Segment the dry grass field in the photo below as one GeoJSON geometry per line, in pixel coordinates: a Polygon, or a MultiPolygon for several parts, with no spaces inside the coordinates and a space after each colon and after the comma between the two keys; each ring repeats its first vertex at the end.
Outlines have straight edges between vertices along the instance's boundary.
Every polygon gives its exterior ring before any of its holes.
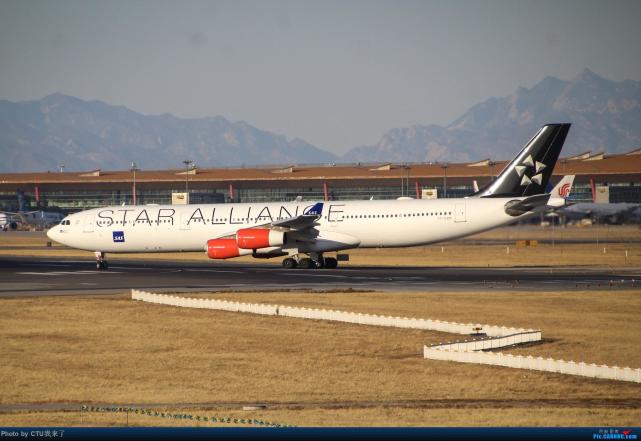
{"type": "MultiPolygon", "coordinates": [[[[169,403],[193,405],[192,414],[255,418],[296,425],[532,425],[636,425],[641,417],[641,385],[513,369],[423,360],[422,345],[456,339],[450,334],[170,307],[134,302],[127,295],[111,296],[16,298],[2,299],[3,312],[0,320],[0,403],[134,403],[138,404],[169,403]],[[241,403],[264,403],[272,406],[252,413],[240,410],[241,403]],[[210,403],[240,403],[235,406],[210,403]]],[[[641,295],[640,291],[605,290],[561,293],[540,292],[394,293],[216,293],[218,298],[319,307],[543,329],[546,342],[513,352],[641,368],[641,295]]],[[[22,424],[80,425],[79,412],[0,412],[0,425],[22,424]]],[[[85,414],[82,425],[125,425],[124,414],[85,414]]],[[[130,425],[175,424],[175,421],[138,415],[130,418],[130,425]]]]}
{"type": "MultiPolygon", "coordinates": [[[[301,426],[548,426],[613,426],[638,425],[641,418],[641,385],[497,367],[423,360],[422,345],[463,338],[449,334],[170,307],[134,302],[125,294],[114,296],[0,298],[0,406],[22,403],[135,404],[173,412],[257,419],[301,426]],[[247,403],[267,403],[265,411],[243,411],[240,407],[247,403]]],[[[604,287],[598,291],[547,292],[543,291],[415,292],[379,293],[238,292],[189,294],[241,301],[270,303],[543,329],[544,342],[508,352],[641,368],[641,290],[611,290],[604,287]]],[[[346,265],[489,266],[550,266],[575,265],[641,268],[641,229],[635,226],[597,226],[585,228],[508,227],[484,233],[459,241],[417,248],[353,250],[346,265]],[[514,242],[524,239],[552,241],[535,247],[517,247],[514,242]],[[478,241],[500,241],[481,245],[478,241]]],[[[52,410],[37,411],[0,411],[0,425],[126,425],[126,415],[52,410]]],[[[0,255],[93,257],[91,253],[59,246],[45,247],[46,236],[0,233],[0,255]]],[[[110,259],[155,259],[208,261],[205,253],[111,255],[110,259]]],[[[129,414],[129,425],[203,425],[207,424],[129,414]]],[[[280,259],[258,261],[280,265],[280,259]]]]}

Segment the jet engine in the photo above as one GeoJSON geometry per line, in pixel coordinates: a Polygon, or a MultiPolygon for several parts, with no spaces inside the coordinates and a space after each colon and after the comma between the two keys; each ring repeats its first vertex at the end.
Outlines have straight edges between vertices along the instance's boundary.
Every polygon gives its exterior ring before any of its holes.
{"type": "Polygon", "coordinates": [[[286,240],[286,235],[284,232],[267,229],[261,229],[257,228],[255,229],[241,229],[236,232],[236,242],[239,248],[246,249],[257,249],[271,247],[278,247],[283,245],[286,240]]]}
{"type": "Polygon", "coordinates": [[[225,259],[251,254],[253,251],[246,249],[240,249],[234,239],[212,239],[207,242],[206,249],[208,257],[212,259],[225,259]]]}

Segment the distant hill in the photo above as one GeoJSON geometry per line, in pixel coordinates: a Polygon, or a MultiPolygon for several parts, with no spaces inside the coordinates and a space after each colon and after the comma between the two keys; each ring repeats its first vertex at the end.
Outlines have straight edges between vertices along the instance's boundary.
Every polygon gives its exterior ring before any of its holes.
{"type": "Polygon", "coordinates": [[[422,125],[389,130],[376,145],[357,147],[345,154],[342,159],[349,162],[362,161],[420,162],[429,161],[472,161],[486,158],[499,159],[510,159],[541,125],[552,122],[571,122],[573,125],[563,150],[565,156],[590,150],[594,152],[603,151],[611,153],[623,152],[641,147],[641,82],[633,81],[614,82],[603,78],[587,69],[568,82],[549,76],[530,89],[520,88],[508,97],[489,99],[472,107],[448,126],[422,125]]]}
{"type": "Polygon", "coordinates": [[[0,172],[57,170],[57,164],[64,163],[67,170],[126,169],[134,160],[143,170],[181,168],[183,159],[191,159],[200,167],[341,162],[390,162],[469,161],[487,159],[510,159],[541,125],[551,122],[572,122],[573,126],[563,151],[564,156],[589,150],[616,153],[641,147],[641,82],[633,81],[612,82],[586,69],[569,82],[549,76],[530,89],[520,88],[508,97],[489,99],[472,107],[448,126],[422,125],[389,130],[376,145],[353,148],[341,158],[299,139],[288,140],[285,136],[258,129],[245,122],[231,122],[220,116],[194,119],[178,118],[172,115],[144,115],[120,106],[114,106],[98,101],[86,101],[56,93],[37,101],[15,102],[0,100],[0,172]]]}
{"type": "Polygon", "coordinates": [[[121,106],[112,106],[99,101],[86,101],[60,94],[54,94],[37,101],[21,102],[0,101],[0,172],[57,170],[57,164],[64,163],[67,171],[98,169],[127,169],[133,160],[144,169],[182,168],[184,159],[194,160],[198,167],[212,166],[335,162],[338,156],[322,150],[300,139],[289,140],[284,136],[258,129],[244,122],[230,122],[221,116],[195,119],[184,119],[169,115],[143,115],[121,106]]]}

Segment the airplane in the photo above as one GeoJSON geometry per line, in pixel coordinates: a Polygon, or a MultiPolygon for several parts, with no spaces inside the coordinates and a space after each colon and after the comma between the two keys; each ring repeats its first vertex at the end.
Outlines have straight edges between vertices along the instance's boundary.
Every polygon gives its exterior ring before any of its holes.
{"type": "Polygon", "coordinates": [[[566,207],[559,209],[557,213],[567,220],[575,220],[590,219],[594,222],[604,223],[613,225],[628,222],[638,222],[641,217],[641,204],[631,203],[605,203],[585,202],[571,203],[566,207]]]}
{"type": "Polygon", "coordinates": [[[6,231],[9,229],[15,230],[18,226],[18,223],[11,217],[12,216],[0,211],[0,230],[2,231],[6,231]]]}
{"type": "Polygon", "coordinates": [[[10,212],[4,211],[0,212],[0,229],[6,231],[9,229],[16,230],[20,223],[42,228],[48,227],[59,223],[64,217],[63,213],[49,212],[39,210],[29,211],[10,212]]]}
{"type": "Polygon", "coordinates": [[[544,125],[496,178],[478,191],[465,198],[333,201],[265,203],[244,203],[138,206],[112,206],[93,209],[69,215],[46,233],[50,239],[73,248],[95,252],[97,269],[108,269],[106,253],[205,251],[210,259],[225,259],[249,255],[258,258],[285,257],[282,263],[285,268],[337,268],[338,260],[332,257],[323,257],[325,253],[357,248],[404,247],[418,246],[455,239],[513,223],[551,208],[564,206],[572,177],[563,180],[549,194],[545,191],[571,124],[565,123],[544,125]]]}

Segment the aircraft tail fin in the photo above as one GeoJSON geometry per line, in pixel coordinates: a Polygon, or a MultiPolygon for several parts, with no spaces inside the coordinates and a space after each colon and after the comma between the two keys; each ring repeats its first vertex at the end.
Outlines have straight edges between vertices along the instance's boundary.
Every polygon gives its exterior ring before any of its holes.
{"type": "Polygon", "coordinates": [[[520,197],[544,194],[553,170],[571,125],[567,123],[549,124],[541,127],[534,137],[529,141],[521,151],[505,168],[496,179],[478,191],[472,196],[479,197],[520,197]]]}
{"type": "Polygon", "coordinates": [[[567,199],[571,191],[575,175],[567,175],[562,177],[562,179],[558,182],[556,186],[551,189],[550,194],[552,198],[560,198],[567,199]]]}

